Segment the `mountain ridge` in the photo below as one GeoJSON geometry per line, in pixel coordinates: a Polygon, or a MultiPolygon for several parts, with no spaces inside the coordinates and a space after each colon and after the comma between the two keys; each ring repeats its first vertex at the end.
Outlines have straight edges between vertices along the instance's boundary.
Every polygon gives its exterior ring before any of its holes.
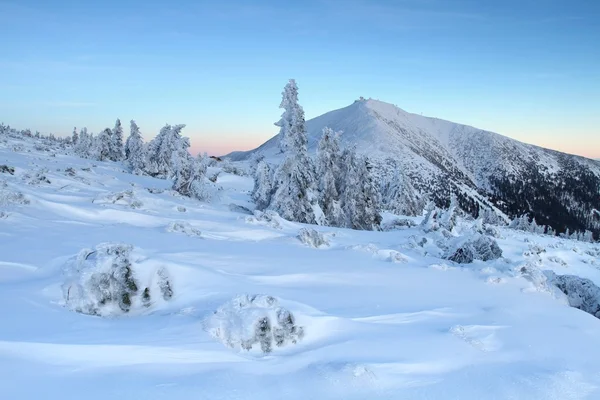
{"type": "MultiPolygon", "coordinates": [[[[372,159],[382,182],[390,179],[391,164],[397,165],[409,179],[418,196],[432,200],[440,206],[447,206],[452,193],[461,197],[461,207],[476,217],[481,208],[494,206],[511,217],[528,214],[540,223],[552,226],[559,231],[591,229],[600,236],[600,223],[592,212],[600,207],[600,163],[591,159],[529,144],[489,131],[436,118],[410,113],[389,103],[371,99],[361,99],[346,107],[323,114],[306,122],[309,152],[314,154],[324,126],[342,132],[340,139],[342,147],[356,146],[356,151],[372,159]]],[[[278,145],[278,134],[255,149],[244,152],[234,152],[224,156],[234,161],[245,160],[260,151],[270,162],[277,163],[281,157],[278,145]]]]}

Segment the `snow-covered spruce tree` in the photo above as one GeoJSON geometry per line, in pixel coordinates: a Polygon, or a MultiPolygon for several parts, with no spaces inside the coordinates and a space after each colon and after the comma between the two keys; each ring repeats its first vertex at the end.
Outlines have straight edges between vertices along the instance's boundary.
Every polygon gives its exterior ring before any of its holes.
{"type": "Polygon", "coordinates": [[[152,176],[165,179],[173,177],[174,170],[172,163],[172,153],[177,151],[183,147],[189,148],[189,139],[181,137],[181,130],[186,126],[183,124],[172,126],[168,124],[162,128],[157,136],[148,144],[146,172],[152,176]]]}
{"type": "Polygon", "coordinates": [[[298,90],[295,82],[292,78],[283,90],[280,108],[284,109],[281,120],[275,125],[280,126],[280,147],[285,155],[285,159],[275,173],[275,190],[269,208],[277,212],[285,219],[298,222],[313,224],[317,223],[318,219],[315,214],[315,210],[318,206],[315,192],[314,166],[307,152],[307,137],[305,125],[304,111],[298,103],[298,90]]]}
{"type": "Polygon", "coordinates": [[[341,172],[340,163],[341,153],[339,143],[339,132],[335,132],[327,126],[323,131],[322,137],[318,145],[317,152],[316,169],[318,180],[318,198],[319,204],[323,212],[327,225],[334,226],[341,226],[344,222],[344,217],[340,202],[340,195],[338,189],[340,186],[340,178],[341,172]]]}
{"type": "Polygon", "coordinates": [[[114,161],[119,161],[123,159],[123,130],[120,119],[117,119],[114,127],[111,132],[110,151],[110,159],[114,161]]]}
{"type": "Polygon", "coordinates": [[[372,167],[368,158],[362,157],[359,164],[359,181],[361,185],[361,190],[358,204],[361,216],[360,220],[355,222],[357,229],[368,230],[380,230],[380,226],[382,219],[382,217],[379,212],[381,208],[380,201],[380,194],[371,174],[371,169],[372,167]]]}
{"type": "Polygon", "coordinates": [[[125,143],[125,158],[129,166],[134,174],[140,174],[144,170],[146,154],[145,153],[145,147],[138,127],[134,120],[131,120],[130,125],[130,134],[125,143]]]}
{"type": "Polygon", "coordinates": [[[207,168],[206,162],[202,156],[194,158],[185,149],[187,155],[180,152],[173,152],[174,175],[173,190],[185,196],[195,198],[203,201],[208,199],[208,193],[206,189],[205,180],[207,168]]]}
{"type": "Polygon", "coordinates": [[[111,145],[111,131],[108,127],[98,134],[93,142],[93,154],[96,159],[100,161],[104,161],[110,159],[111,145]]]}
{"type": "Polygon", "coordinates": [[[74,127],[71,139],[71,141],[74,146],[77,145],[79,137],[76,126],[74,127]]]}
{"type": "Polygon", "coordinates": [[[87,133],[87,128],[83,127],[85,128],[81,128],[77,141],[75,144],[74,150],[76,154],[83,158],[89,158],[91,154],[92,141],[92,137],[87,133]]]}
{"type": "Polygon", "coordinates": [[[392,173],[387,175],[381,186],[382,199],[382,205],[383,209],[388,210],[396,214],[412,216],[417,216],[423,209],[425,205],[423,201],[418,197],[417,192],[410,181],[410,179],[404,172],[401,166],[394,159],[388,159],[384,162],[392,169],[392,173]]]}
{"type": "Polygon", "coordinates": [[[344,179],[342,187],[341,205],[345,218],[345,227],[361,230],[380,230],[380,226],[382,218],[379,212],[380,208],[380,196],[370,171],[371,167],[367,158],[357,156],[354,148],[347,149],[342,153],[341,162],[344,167],[342,172],[344,179]]]}
{"type": "Polygon", "coordinates": [[[264,159],[260,160],[255,168],[254,177],[254,187],[251,196],[256,205],[256,209],[263,211],[269,206],[273,192],[273,172],[270,166],[264,159]]]}

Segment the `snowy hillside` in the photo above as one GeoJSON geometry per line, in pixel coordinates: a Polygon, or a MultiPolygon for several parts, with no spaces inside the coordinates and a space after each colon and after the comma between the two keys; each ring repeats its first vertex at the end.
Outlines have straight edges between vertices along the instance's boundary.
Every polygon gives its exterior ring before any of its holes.
{"type": "MultiPolygon", "coordinates": [[[[251,213],[248,193],[252,187],[251,178],[221,172],[211,204],[201,202],[173,193],[170,181],[128,174],[120,163],[92,161],[63,154],[61,150],[29,139],[4,138],[0,145],[0,398],[15,399],[331,399],[600,399],[600,358],[595,353],[600,332],[600,319],[573,306],[596,312],[600,279],[600,246],[460,220],[448,231],[429,222],[420,227],[421,217],[408,218],[385,215],[384,233],[309,226],[288,222],[272,214],[251,213]],[[92,279],[116,268],[126,268],[130,298],[104,298],[93,304],[90,290],[103,287],[92,279]],[[479,249],[486,243],[488,251],[468,265],[451,262],[479,249]],[[586,277],[581,285],[552,274],[586,277]],[[102,316],[82,314],[91,303],[102,316]],[[117,301],[122,309],[106,306],[117,301]],[[112,259],[107,249],[117,249],[112,259]],[[571,291],[569,300],[561,291],[571,291]]],[[[440,144],[451,131],[446,122],[426,120],[438,129],[440,144]]],[[[425,146],[417,135],[393,142],[398,146],[425,146]]],[[[449,165],[463,170],[463,162],[448,148],[449,165]]],[[[370,102],[352,106],[368,109],[370,102]]],[[[411,160],[426,165],[425,157],[411,160]]],[[[373,146],[370,151],[382,152],[384,148],[373,146]]],[[[330,114],[320,124],[332,123],[330,114]]],[[[369,123],[384,125],[383,118],[369,123]]]]}
{"type": "MultiPolygon", "coordinates": [[[[430,196],[439,206],[447,206],[450,192],[459,195],[462,207],[476,215],[480,208],[494,205],[512,218],[527,213],[541,224],[550,226],[562,233],[568,228],[572,231],[594,230],[600,236],[600,220],[593,216],[592,209],[600,209],[600,164],[594,160],[562,153],[523,143],[498,134],[442,120],[409,113],[395,106],[380,101],[360,99],[347,107],[324,114],[306,122],[310,151],[314,153],[325,126],[342,132],[341,141],[344,147],[356,146],[357,150],[378,162],[381,171],[389,171],[388,165],[393,159],[408,177],[418,196],[430,196]]],[[[274,162],[279,159],[278,137],[276,136],[255,150],[247,152],[236,152],[229,155],[232,160],[245,160],[258,151],[274,162]]]]}

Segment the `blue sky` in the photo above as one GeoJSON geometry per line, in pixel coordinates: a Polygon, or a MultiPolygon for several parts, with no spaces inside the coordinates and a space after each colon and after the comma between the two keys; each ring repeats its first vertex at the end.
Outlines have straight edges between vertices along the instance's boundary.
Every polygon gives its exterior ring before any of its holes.
{"type": "Polygon", "coordinates": [[[276,133],[281,89],[290,77],[296,78],[307,119],[350,104],[359,96],[372,97],[395,104],[408,111],[473,125],[535,144],[592,157],[600,156],[600,1],[515,0],[497,1],[465,0],[405,0],[207,1],[116,1],[0,1],[0,91],[0,120],[17,127],[61,134],[86,125],[93,133],[113,124],[117,117],[125,121],[135,118],[147,139],[153,137],[164,123],[187,123],[185,134],[191,137],[194,150],[218,153],[254,147],[276,133]]]}

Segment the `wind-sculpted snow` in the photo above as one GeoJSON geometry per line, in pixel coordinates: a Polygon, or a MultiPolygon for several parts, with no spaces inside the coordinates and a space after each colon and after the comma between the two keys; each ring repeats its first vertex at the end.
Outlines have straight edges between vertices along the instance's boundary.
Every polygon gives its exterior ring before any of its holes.
{"type": "MultiPolygon", "coordinates": [[[[252,178],[225,172],[216,162],[207,175],[219,173],[215,187],[219,193],[210,203],[174,194],[171,180],[131,174],[126,163],[92,161],[69,155],[69,146],[0,133],[0,164],[14,167],[14,174],[0,173],[1,189],[20,194],[27,204],[0,204],[0,398],[5,399],[162,399],[325,399],[594,399],[600,397],[600,357],[596,353],[600,320],[574,307],[574,302],[555,285],[550,273],[600,285],[600,244],[511,228],[485,214],[478,221],[459,210],[444,210],[424,224],[425,212],[412,217],[383,212],[382,231],[358,231],[341,228],[323,228],[291,222],[272,212],[251,214],[252,178]],[[454,247],[481,237],[492,255],[494,239],[503,256],[460,265],[445,258],[454,247]],[[316,229],[330,244],[316,248],[298,241],[302,229],[316,229]],[[131,208],[127,199],[108,200],[130,190],[141,206],[131,208]],[[27,184],[40,170],[51,183],[27,184]],[[95,316],[75,310],[95,310],[95,316]]],[[[588,305],[587,292],[567,291],[588,305]]]]}

